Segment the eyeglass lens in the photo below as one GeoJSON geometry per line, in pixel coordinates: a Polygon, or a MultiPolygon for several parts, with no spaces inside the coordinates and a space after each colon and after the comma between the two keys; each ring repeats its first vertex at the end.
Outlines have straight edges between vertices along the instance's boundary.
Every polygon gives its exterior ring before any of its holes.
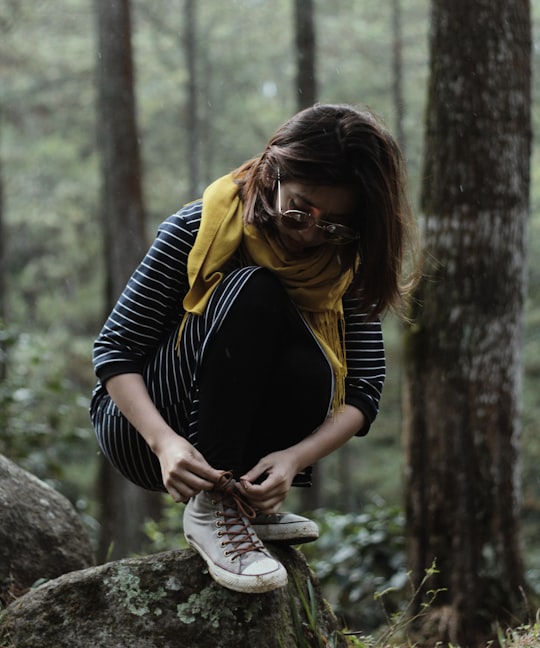
{"type": "Polygon", "coordinates": [[[350,231],[344,226],[329,223],[323,225],[317,223],[315,218],[311,213],[298,210],[292,210],[282,211],[281,192],[281,185],[279,175],[278,177],[277,187],[278,197],[278,207],[280,220],[283,226],[289,229],[300,231],[309,229],[315,226],[322,230],[324,237],[329,241],[340,243],[348,242],[357,238],[354,232],[350,231]]]}
{"type": "Polygon", "coordinates": [[[303,230],[311,228],[314,224],[314,218],[310,213],[293,210],[289,210],[281,213],[281,221],[284,226],[290,229],[299,230],[303,230]]]}

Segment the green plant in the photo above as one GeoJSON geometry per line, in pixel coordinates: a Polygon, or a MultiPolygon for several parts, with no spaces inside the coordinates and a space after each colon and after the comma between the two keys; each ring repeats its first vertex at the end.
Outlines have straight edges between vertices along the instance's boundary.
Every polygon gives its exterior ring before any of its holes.
{"type": "MultiPolygon", "coordinates": [[[[336,648],[345,644],[353,648],[366,648],[354,634],[336,630],[328,636],[323,633],[319,622],[317,597],[311,580],[307,579],[305,592],[297,576],[293,571],[292,576],[293,585],[289,580],[288,587],[289,601],[292,616],[296,648],[336,648]],[[303,621],[297,605],[298,598],[306,621],[303,621]]],[[[283,642],[278,638],[279,648],[285,648],[283,642]]]]}
{"type": "Polygon", "coordinates": [[[338,615],[342,617],[348,627],[360,627],[368,632],[377,628],[387,620],[376,596],[377,592],[386,591],[385,603],[390,613],[397,612],[404,603],[404,589],[408,581],[405,563],[404,538],[404,516],[399,508],[371,504],[361,513],[357,514],[323,510],[316,511],[313,516],[319,524],[321,532],[320,539],[315,543],[303,546],[302,550],[321,583],[326,597],[338,615]]]}
{"type": "Polygon", "coordinates": [[[497,634],[497,641],[500,648],[538,648],[540,645],[540,621],[539,617],[540,611],[537,611],[536,620],[532,623],[521,625],[516,628],[512,628],[505,630],[499,627],[497,634]]]}
{"type": "Polygon", "coordinates": [[[145,524],[144,528],[144,532],[148,539],[147,546],[144,548],[149,552],[155,552],[187,548],[188,546],[183,534],[183,507],[173,501],[170,497],[163,496],[163,504],[162,513],[159,520],[148,519],[145,524]]]}

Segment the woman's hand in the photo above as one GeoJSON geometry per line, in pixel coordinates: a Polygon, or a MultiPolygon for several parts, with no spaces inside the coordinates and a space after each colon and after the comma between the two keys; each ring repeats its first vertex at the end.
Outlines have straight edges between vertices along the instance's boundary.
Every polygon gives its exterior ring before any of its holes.
{"type": "Polygon", "coordinates": [[[290,489],[293,480],[299,469],[295,452],[293,448],[288,449],[274,452],[263,457],[258,463],[239,479],[241,490],[256,510],[266,514],[278,513],[290,489]]]}
{"type": "Polygon", "coordinates": [[[286,449],[268,454],[264,457],[239,480],[241,484],[240,488],[254,507],[264,513],[277,513],[286,497],[296,474],[308,466],[312,465],[346,443],[355,433],[362,429],[366,421],[364,414],[354,406],[346,405],[338,415],[329,417],[318,429],[293,446],[286,449]]]}
{"type": "Polygon", "coordinates": [[[185,502],[202,490],[210,490],[219,479],[221,472],[211,467],[198,450],[184,438],[178,435],[165,421],[151,400],[141,374],[120,374],[109,379],[106,384],[107,390],[121,411],[142,436],[159,459],[164,486],[176,502],[185,502]]]}
{"type": "Polygon", "coordinates": [[[222,472],[211,467],[200,452],[185,439],[173,433],[173,435],[169,435],[157,444],[155,452],[160,462],[163,481],[165,487],[173,499],[177,502],[186,502],[192,497],[203,490],[211,490],[220,477],[222,472]]]}

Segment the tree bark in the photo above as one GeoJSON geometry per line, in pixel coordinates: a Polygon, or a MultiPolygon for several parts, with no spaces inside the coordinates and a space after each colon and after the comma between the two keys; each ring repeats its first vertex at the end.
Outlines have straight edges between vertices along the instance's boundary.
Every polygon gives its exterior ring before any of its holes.
{"type": "MultiPolygon", "coordinates": [[[[141,175],[141,167],[136,120],[130,10],[129,0],[96,0],[99,44],[98,57],[98,139],[101,156],[102,178],[102,216],[106,271],[105,310],[108,314],[146,249],[145,220],[141,175]]],[[[99,559],[122,557],[139,550],[144,539],[142,527],[145,519],[159,511],[159,496],[139,489],[117,473],[103,456],[100,465],[98,494],[101,510],[102,531],[100,540],[99,559]]]]}
{"type": "Polygon", "coordinates": [[[295,0],[294,6],[295,10],[295,18],[294,22],[295,28],[296,60],[296,87],[297,101],[299,110],[313,105],[317,99],[316,60],[316,42],[314,6],[313,0],[295,0]]]}
{"type": "MultiPolygon", "coordinates": [[[[297,109],[300,110],[312,106],[317,99],[316,64],[316,42],[314,6],[313,0],[294,0],[294,19],[296,62],[296,83],[297,109]]],[[[322,489],[321,484],[323,477],[323,460],[313,467],[313,480],[311,488],[300,490],[300,508],[305,512],[313,511],[321,506],[322,489]]]]}
{"type": "Polygon", "coordinates": [[[402,24],[402,9],[401,0],[392,0],[392,32],[393,48],[392,65],[393,71],[392,88],[392,92],[395,114],[395,131],[398,142],[405,157],[406,151],[406,141],[404,125],[405,115],[405,103],[403,89],[403,47],[402,24]]]}
{"type": "Polygon", "coordinates": [[[187,87],[187,159],[189,163],[189,195],[194,198],[200,195],[202,189],[200,181],[200,150],[198,120],[198,90],[196,61],[197,57],[197,24],[196,16],[197,8],[195,0],[185,0],[184,11],[184,45],[186,66],[188,74],[187,87]]]}
{"type": "Polygon", "coordinates": [[[428,580],[427,588],[440,591],[430,612],[446,630],[439,640],[474,647],[495,620],[520,619],[526,590],[519,538],[519,428],[522,364],[522,337],[525,288],[530,146],[530,71],[531,33],[529,0],[432,0],[431,64],[427,116],[422,213],[426,253],[425,275],[418,289],[413,323],[406,335],[406,369],[405,412],[407,530],[410,567],[417,587],[435,560],[439,571],[428,580]]]}
{"type": "MultiPolygon", "coordinates": [[[[6,248],[5,244],[6,236],[6,229],[4,225],[4,196],[3,173],[3,162],[0,157],[0,331],[6,322],[6,284],[5,280],[6,270],[6,248]]],[[[5,381],[7,372],[7,346],[3,337],[0,337],[0,384],[5,381]]],[[[3,425],[5,421],[4,403],[0,399],[0,421],[3,425]]],[[[0,143],[1,141],[2,113],[0,110],[0,143]]]]}

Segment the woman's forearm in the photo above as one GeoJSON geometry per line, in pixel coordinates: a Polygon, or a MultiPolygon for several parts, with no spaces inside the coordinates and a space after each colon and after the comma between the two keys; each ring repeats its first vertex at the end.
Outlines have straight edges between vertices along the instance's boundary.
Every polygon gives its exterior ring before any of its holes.
{"type": "Polygon", "coordinates": [[[157,453],[161,445],[171,436],[177,437],[174,431],[170,428],[157,409],[151,399],[141,375],[136,373],[128,373],[114,376],[107,381],[106,388],[112,399],[127,419],[143,437],[153,451],[157,453]]]}
{"type": "Polygon", "coordinates": [[[160,462],[163,484],[176,502],[184,502],[202,490],[210,490],[221,476],[221,472],[209,465],[201,453],[186,439],[177,433],[169,426],[153,403],[141,375],[133,373],[116,375],[107,381],[106,387],[111,397],[123,414],[145,440],[160,462]]]}

